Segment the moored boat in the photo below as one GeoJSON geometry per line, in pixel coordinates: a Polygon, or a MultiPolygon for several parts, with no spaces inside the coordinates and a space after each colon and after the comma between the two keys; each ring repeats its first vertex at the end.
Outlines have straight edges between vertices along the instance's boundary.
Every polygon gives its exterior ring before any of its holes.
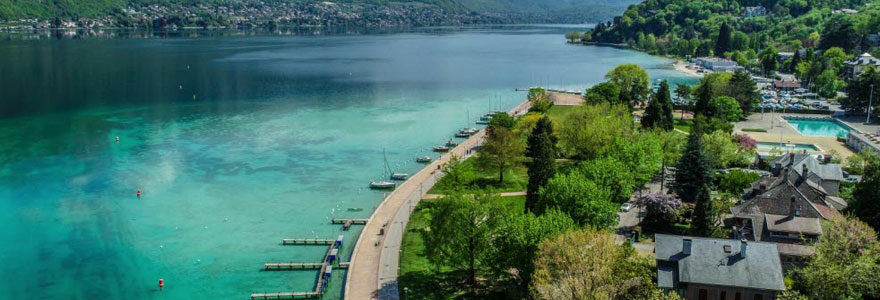
{"type": "Polygon", "coordinates": [[[431,157],[425,156],[421,157],[417,157],[416,159],[416,162],[421,163],[428,163],[432,161],[431,157]]]}
{"type": "Polygon", "coordinates": [[[445,145],[445,146],[450,147],[454,147],[458,145],[454,140],[450,139],[449,139],[445,145]]]}
{"type": "Polygon", "coordinates": [[[449,151],[449,147],[443,146],[438,146],[433,148],[433,151],[438,152],[447,152],[449,151]]]}
{"type": "Polygon", "coordinates": [[[370,188],[373,189],[392,189],[396,187],[396,183],[387,181],[371,181],[370,184],[370,188]]]}
{"type": "Polygon", "coordinates": [[[455,137],[460,138],[466,138],[471,136],[472,135],[466,132],[459,132],[455,134],[455,137]]]}
{"type": "Polygon", "coordinates": [[[390,179],[395,180],[406,180],[408,176],[408,174],[406,173],[393,173],[390,175],[390,179]]]}

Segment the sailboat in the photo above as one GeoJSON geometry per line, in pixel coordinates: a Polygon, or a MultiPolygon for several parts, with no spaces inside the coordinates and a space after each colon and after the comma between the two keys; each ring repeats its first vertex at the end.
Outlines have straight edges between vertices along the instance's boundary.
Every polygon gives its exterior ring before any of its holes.
{"type": "MultiPolygon", "coordinates": [[[[396,183],[388,181],[380,180],[382,181],[370,181],[370,189],[392,189],[396,187],[396,183]]],[[[383,175],[386,174],[391,173],[390,168],[388,164],[384,149],[383,150],[384,166],[383,175]]],[[[391,178],[394,179],[394,174],[391,174],[391,178]]]]}
{"type": "Polygon", "coordinates": [[[387,173],[390,174],[390,179],[393,180],[406,180],[409,174],[405,173],[398,173],[392,172],[389,164],[387,160],[387,154],[386,156],[384,149],[383,151],[383,155],[385,167],[387,173]]]}
{"type": "Polygon", "coordinates": [[[424,156],[422,157],[418,157],[416,158],[416,162],[421,163],[427,163],[431,162],[432,158],[428,156],[424,156]]]}

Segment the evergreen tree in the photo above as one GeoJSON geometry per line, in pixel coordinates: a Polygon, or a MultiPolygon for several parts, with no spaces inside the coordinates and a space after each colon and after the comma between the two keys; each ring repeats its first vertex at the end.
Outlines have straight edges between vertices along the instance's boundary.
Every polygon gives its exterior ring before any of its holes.
{"type": "Polygon", "coordinates": [[[704,184],[697,189],[693,217],[691,221],[691,234],[698,236],[711,236],[715,226],[715,210],[712,203],[709,186],[704,184]]]}
{"type": "Polygon", "coordinates": [[[725,21],[721,26],[719,32],[715,45],[714,52],[715,56],[719,57],[723,57],[725,52],[730,51],[731,29],[725,21]]]}
{"type": "Polygon", "coordinates": [[[727,85],[726,95],[727,95],[736,99],[744,116],[748,116],[760,101],[760,95],[758,92],[757,87],[755,82],[748,73],[740,70],[738,70],[733,75],[727,85]]]}
{"type": "Polygon", "coordinates": [[[641,125],[645,128],[649,128],[658,127],[662,121],[662,109],[660,104],[657,98],[658,98],[656,94],[652,95],[648,105],[645,110],[641,119],[641,125]]]}
{"type": "Polygon", "coordinates": [[[661,117],[658,127],[664,130],[668,131],[673,130],[674,126],[674,118],[672,114],[673,110],[669,87],[668,83],[666,81],[662,81],[657,92],[657,101],[660,106],[661,110],[661,117]]]}
{"type": "Polygon", "coordinates": [[[556,143],[558,139],[554,136],[552,124],[549,117],[545,116],[538,120],[527,141],[526,155],[532,160],[527,164],[528,170],[528,181],[526,199],[526,212],[533,211],[540,197],[540,188],[546,185],[547,181],[555,176],[556,143]]]}
{"type": "Polygon", "coordinates": [[[712,100],[713,94],[710,85],[706,84],[700,84],[694,91],[696,101],[693,112],[695,116],[697,115],[712,116],[714,113],[712,109],[712,100]]]}
{"type": "Polygon", "coordinates": [[[712,183],[711,174],[711,165],[703,150],[702,139],[703,125],[701,121],[695,120],[694,125],[690,134],[683,154],[676,166],[675,182],[674,189],[682,201],[687,202],[694,203],[702,187],[708,186],[712,183]]]}
{"type": "Polygon", "coordinates": [[[880,228],[880,195],[877,194],[880,189],[880,161],[876,160],[872,160],[865,166],[863,174],[862,181],[858,183],[853,191],[854,204],[852,208],[856,216],[868,224],[875,228],[880,228]]]}

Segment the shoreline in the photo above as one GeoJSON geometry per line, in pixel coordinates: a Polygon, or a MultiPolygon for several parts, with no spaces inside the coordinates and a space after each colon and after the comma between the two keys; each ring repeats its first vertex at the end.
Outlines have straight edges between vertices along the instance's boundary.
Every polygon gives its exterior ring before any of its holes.
{"type": "MultiPolygon", "coordinates": [[[[372,213],[367,223],[359,234],[349,261],[349,267],[346,274],[343,299],[377,299],[390,297],[394,299],[399,298],[397,280],[399,268],[400,249],[402,238],[412,210],[427,192],[443,175],[438,169],[453,156],[466,157],[473,154],[472,149],[482,143],[485,132],[484,128],[420,170],[395,188],[379,205],[372,213]],[[379,235],[380,230],[384,230],[384,234],[379,235]],[[375,244],[369,245],[374,240],[375,244]]],[[[525,114],[531,103],[526,100],[507,112],[515,116],[525,114]]]]}
{"type": "Polygon", "coordinates": [[[692,69],[688,68],[688,63],[685,62],[679,59],[676,59],[676,61],[673,65],[674,69],[680,73],[690,77],[702,78],[704,75],[692,69]]]}
{"type": "Polygon", "coordinates": [[[596,42],[571,42],[567,41],[566,43],[573,45],[589,46],[602,47],[608,47],[620,49],[626,49],[636,51],[647,55],[666,58],[676,60],[673,64],[673,69],[678,72],[688,77],[701,78],[705,75],[704,74],[698,73],[694,70],[687,68],[688,63],[679,58],[659,55],[650,54],[646,52],[628,45],[626,44],[602,43],[596,42]]]}

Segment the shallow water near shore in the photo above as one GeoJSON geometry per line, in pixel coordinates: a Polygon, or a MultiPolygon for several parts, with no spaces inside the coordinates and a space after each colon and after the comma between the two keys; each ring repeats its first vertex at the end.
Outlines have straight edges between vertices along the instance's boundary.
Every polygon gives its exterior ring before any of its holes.
{"type": "MultiPolygon", "coordinates": [[[[615,65],[632,62],[644,66],[652,76],[677,82],[694,80],[672,71],[672,61],[628,50],[567,45],[562,35],[572,27],[539,26],[516,28],[479,28],[350,36],[239,36],[151,39],[11,40],[0,43],[0,190],[0,298],[129,299],[246,299],[253,292],[312,291],[317,271],[261,272],[266,262],[319,262],[326,246],[280,246],[281,238],[332,238],[344,234],[343,261],[347,260],[361,226],[345,232],[329,218],[368,218],[384,194],[365,188],[370,180],[382,179],[383,149],[395,172],[417,172],[416,156],[433,155],[429,150],[489,110],[508,109],[522,101],[526,93],[513,90],[536,85],[581,90],[598,81],[615,65]],[[164,278],[165,290],[158,291],[158,278],[164,278]]],[[[340,299],[345,273],[334,271],[326,299],[340,299]]]]}

